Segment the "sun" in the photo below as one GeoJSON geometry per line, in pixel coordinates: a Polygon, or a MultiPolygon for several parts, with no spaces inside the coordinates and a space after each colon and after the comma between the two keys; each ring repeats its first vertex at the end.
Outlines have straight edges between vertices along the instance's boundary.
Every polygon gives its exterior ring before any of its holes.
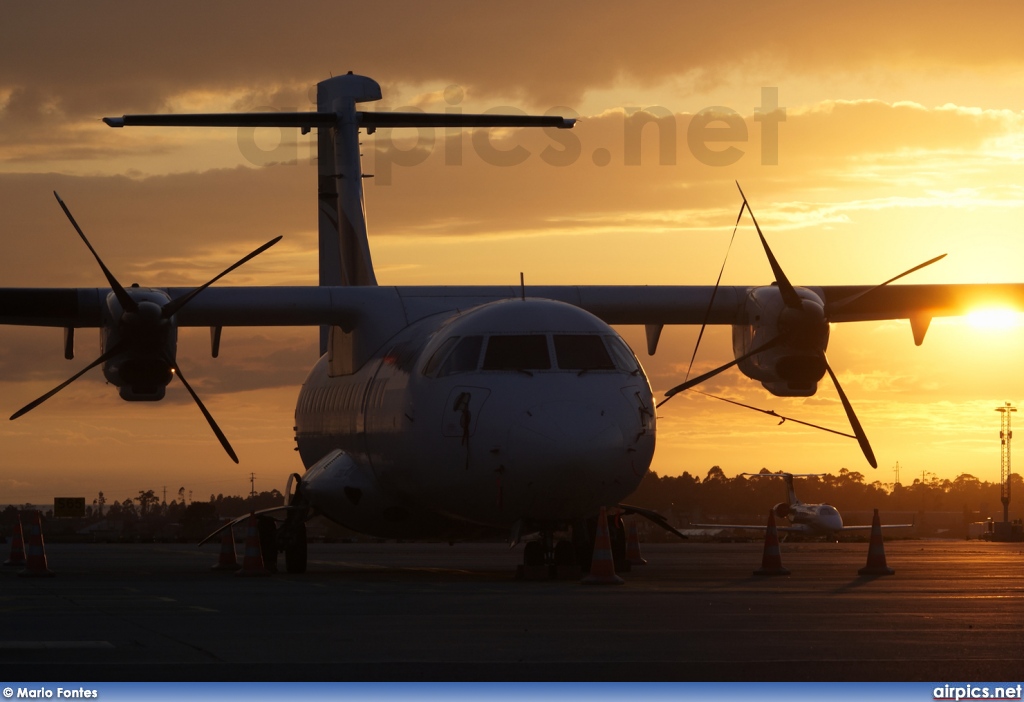
{"type": "Polygon", "coordinates": [[[970,312],[965,316],[969,325],[977,329],[1002,330],[1015,328],[1021,326],[1022,314],[1014,310],[1006,308],[982,308],[970,312]]]}

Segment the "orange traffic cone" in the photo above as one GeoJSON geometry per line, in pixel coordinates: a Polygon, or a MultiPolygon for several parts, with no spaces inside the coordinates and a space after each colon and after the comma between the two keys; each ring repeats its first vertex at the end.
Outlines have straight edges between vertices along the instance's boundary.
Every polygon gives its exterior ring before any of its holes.
{"type": "Polygon", "coordinates": [[[647,560],[643,558],[641,553],[637,526],[635,522],[631,520],[628,527],[625,557],[627,562],[631,565],[642,565],[647,564],[647,560]]]}
{"type": "Polygon", "coordinates": [[[237,570],[241,567],[237,561],[235,550],[233,531],[233,527],[229,526],[222,531],[221,548],[218,561],[215,565],[211,567],[211,570],[237,570]]]}
{"type": "Polygon", "coordinates": [[[265,570],[258,527],[258,519],[252,512],[248,522],[243,565],[236,575],[245,576],[265,576],[270,575],[269,571],[265,570]]]}
{"type": "Polygon", "coordinates": [[[23,536],[23,531],[19,512],[14,528],[9,559],[2,565],[9,566],[25,566],[27,562],[26,560],[23,536]]]}
{"type": "Polygon", "coordinates": [[[40,514],[37,509],[30,512],[31,518],[27,532],[27,552],[26,569],[18,572],[18,576],[29,577],[51,577],[56,575],[48,569],[42,532],[40,514]]]}
{"type": "Polygon", "coordinates": [[[754,575],[762,576],[781,575],[789,575],[790,571],[782,566],[780,548],[774,516],[774,511],[770,509],[768,515],[768,519],[763,552],[762,565],[760,569],[753,571],[754,575]]]}
{"type": "Polygon", "coordinates": [[[624,580],[615,573],[615,569],[607,520],[606,507],[600,507],[595,537],[594,548],[589,574],[582,579],[582,583],[595,584],[623,584],[624,580]]]}
{"type": "Polygon", "coordinates": [[[896,572],[887,566],[878,509],[874,509],[868,554],[866,566],[858,570],[859,575],[891,575],[896,572]]]}

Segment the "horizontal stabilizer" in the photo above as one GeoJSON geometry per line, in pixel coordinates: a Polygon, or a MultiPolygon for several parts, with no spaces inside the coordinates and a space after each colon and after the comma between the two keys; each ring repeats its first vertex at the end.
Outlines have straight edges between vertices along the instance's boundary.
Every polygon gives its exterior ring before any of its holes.
{"type": "Polygon", "coordinates": [[[544,116],[481,114],[410,113],[393,112],[359,112],[361,126],[369,128],[422,127],[551,127],[563,129],[572,128],[576,120],[557,116],[544,116]]]}
{"type": "Polygon", "coordinates": [[[102,118],[109,127],[119,128],[127,126],[207,127],[293,127],[306,129],[317,127],[335,125],[338,116],[333,113],[311,112],[255,112],[249,113],[168,114],[134,115],[102,118]]]}
{"type": "MultiPolygon", "coordinates": [[[[118,128],[129,126],[203,127],[292,127],[306,129],[335,126],[339,116],[331,112],[255,112],[243,113],[172,114],[129,115],[102,118],[108,126],[118,128]]],[[[414,127],[535,127],[572,128],[576,120],[557,116],[540,116],[485,114],[445,114],[389,112],[357,112],[360,126],[368,129],[414,127]]]]}

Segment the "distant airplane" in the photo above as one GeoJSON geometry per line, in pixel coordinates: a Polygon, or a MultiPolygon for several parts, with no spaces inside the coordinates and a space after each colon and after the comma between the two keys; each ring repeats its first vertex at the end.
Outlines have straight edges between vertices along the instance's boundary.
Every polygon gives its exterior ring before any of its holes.
{"type": "MultiPolygon", "coordinates": [[[[872,525],[845,526],[838,510],[828,503],[804,503],[796,497],[793,482],[793,477],[817,477],[825,474],[759,473],[744,473],[740,475],[756,478],[781,478],[785,481],[787,489],[787,501],[778,503],[772,508],[775,518],[789,520],[790,526],[776,526],[778,531],[833,538],[839,532],[870,530],[872,525]]],[[[702,524],[691,524],[688,528],[699,528],[765,530],[768,525],[702,524]]],[[[880,525],[884,528],[913,528],[912,524],[894,524],[880,525]]]]}
{"type": "MultiPolygon", "coordinates": [[[[908,318],[919,345],[932,317],[966,313],[974,304],[996,300],[1024,307],[1023,284],[887,286],[906,272],[879,285],[793,287],[756,226],[777,282],[751,286],[450,286],[378,286],[366,231],[359,137],[381,128],[436,127],[573,127],[575,120],[556,117],[358,111],[357,104],[381,99],[380,87],[373,79],[349,73],[319,83],[316,112],[287,113],[131,115],[103,120],[110,126],[291,127],[318,132],[319,286],[207,287],[277,241],[270,241],[205,285],[195,288],[122,286],[103,263],[62,200],[61,207],[102,268],[108,288],[0,289],[0,323],[64,328],[64,356],[73,358],[75,329],[99,328],[102,353],[83,370],[12,415],[21,417],[97,365],[125,401],[159,400],[175,375],[182,381],[231,459],[238,460],[228,440],[184,376],[177,355],[177,327],[210,327],[212,355],[217,356],[224,326],[320,326],[320,355],[298,393],[294,424],[296,447],[304,469],[289,480],[287,516],[276,533],[289,572],[306,570],[305,520],[318,513],[358,532],[385,537],[467,538],[481,534],[504,534],[514,543],[529,534],[541,534],[523,551],[527,565],[590,560],[592,522],[602,506],[616,506],[636,489],[653,460],[656,431],[655,399],[642,366],[612,324],[645,325],[648,353],[653,355],[665,324],[725,324],[733,327],[734,360],[668,391],[671,396],[735,365],[777,395],[812,395],[826,372],[831,377],[866,459],[877,465],[867,437],[825,357],[830,323],[908,318]]],[[[742,193],[741,215],[751,209],[742,193]]]]}

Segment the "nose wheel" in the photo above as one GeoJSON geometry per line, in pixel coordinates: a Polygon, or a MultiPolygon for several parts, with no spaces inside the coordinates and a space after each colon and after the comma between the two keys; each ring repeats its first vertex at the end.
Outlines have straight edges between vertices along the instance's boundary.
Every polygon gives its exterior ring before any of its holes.
{"type": "MultiPolygon", "coordinates": [[[[517,571],[518,578],[527,580],[576,579],[589,572],[593,555],[597,518],[575,520],[569,530],[542,529],[537,538],[526,543],[523,552],[523,563],[517,571]]],[[[608,526],[616,572],[627,572],[631,567],[625,557],[626,547],[626,535],[625,528],[620,519],[610,516],[608,526]]]]}

